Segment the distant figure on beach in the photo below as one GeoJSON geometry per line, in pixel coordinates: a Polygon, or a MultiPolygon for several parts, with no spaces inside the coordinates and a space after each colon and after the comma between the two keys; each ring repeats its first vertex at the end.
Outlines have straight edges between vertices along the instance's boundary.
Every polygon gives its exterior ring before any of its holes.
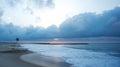
{"type": "Polygon", "coordinates": [[[19,40],[19,38],[16,38],[16,42],[20,41],[19,40]]]}
{"type": "Polygon", "coordinates": [[[16,46],[15,44],[16,47],[20,47],[19,42],[19,38],[16,38],[16,46]]]}

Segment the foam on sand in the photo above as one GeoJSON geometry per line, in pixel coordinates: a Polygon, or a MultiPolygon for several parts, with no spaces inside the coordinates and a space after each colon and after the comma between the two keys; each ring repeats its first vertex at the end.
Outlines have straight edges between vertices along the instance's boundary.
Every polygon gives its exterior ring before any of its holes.
{"type": "Polygon", "coordinates": [[[62,59],[69,63],[73,64],[73,67],[114,67],[112,66],[116,67],[120,67],[120,58],[118,57],[111,56],[105,53],[99,52],[94,52],[86,50],[78,49],[69,48],[65,47],[62,47],[58,45],[59,46],[49,45],[39,45],[31,44],[27,45],[23,44],[22,46],[24,46],[24,47],[29,49],[30,50],[35,52],[39,52],[43,55],[48,56],[57,57],[62,59]]]}

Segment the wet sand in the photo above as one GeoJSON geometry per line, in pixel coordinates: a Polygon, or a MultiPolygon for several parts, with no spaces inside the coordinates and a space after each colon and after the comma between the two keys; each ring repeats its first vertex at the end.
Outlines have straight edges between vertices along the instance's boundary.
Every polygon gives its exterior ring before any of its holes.
{"type": "Polygon", "coordinates": [[[25,62],[20,59],[20,56],[26,54],[31,52],[25,52],[15,53],[17,52],[13,53],[15,52],[9,53],[6,52],[6,53],[1,52],[3,53],[0,53],[0,67],[43,67],[41,66],[40,66],[32,64],[25,62]]]}
{"type": "Polygon", "coordinates": [[[71,64],[67,63],[63,60],[59,58],[55,57],[47,56],[42,55],[39,53],[32,53],[30,54],[23,55],[22,54],[21,59],[27,62],[31,63],[42,66],[47,67],[70,67],[71,64]]]}
{"type": "Polygon", "coordinates": [[[34,53],[27,50],[27,51],[16,50],[12,50],[7,47],[11,44],[6,44],[2,43],[2,45],[0,42],[0,67],[54,67],[52,66],[57,67],[70,67],[70,64],[69,64],[58,58],[51,57],[47,57],[40,54],[39,55],[35,53],[35,55],[31,55],[34,53]],[[21,59],[22,56],[26,56],[27,55],[28,56],[27,60],[33,61],[34,60],[31,60],[31,58],[35,60],[34,61],[36,61],[37,61],[37,65],[36,62],[32,62],[24,61],[27,59],[25,58],[27,57],[25,57],[21,59]],[[57,59],[59,61],[54,61],[53,59],[57,59]],[[31,54],[30,56],[28,55],[31,54]],[[35,59],[33,58],[35,57],[35,59]],[[55,66],[56,65],[58,66],[55,66]]]}

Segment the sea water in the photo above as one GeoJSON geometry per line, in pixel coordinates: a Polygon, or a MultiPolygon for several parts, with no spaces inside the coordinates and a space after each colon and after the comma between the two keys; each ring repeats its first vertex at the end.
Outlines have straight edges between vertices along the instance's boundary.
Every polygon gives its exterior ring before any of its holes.
{"type": "Polygon", "coordinates": [[[66,47],[65,47],[62,45],[50,45],[34,44],[22,44],[23,47],[26,48],[31,51],[41,53],[42,55],[56,57],[60,58],[73,65],[71,66],[74,67],[120,67],[120,57],[116,57],[108,54],[109,53],[103,52],[97,52],[89,50],[83,49],[77,49],[66,47]]]}

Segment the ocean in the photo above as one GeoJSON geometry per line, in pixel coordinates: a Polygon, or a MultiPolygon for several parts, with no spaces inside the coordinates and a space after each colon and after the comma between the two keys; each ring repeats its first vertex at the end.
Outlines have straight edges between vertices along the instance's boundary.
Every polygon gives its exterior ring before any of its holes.
{"type": "Polygon", "coordinates": [[[26,48],[31,51],[39,53],[43,55],[48,56],[57,57],[62,59],[71,64],[72,64],[72,67],[120,67],[120,44],[116,44],[112,43],[113,44],[108,43],[104,44],[100,43],[102,44],[92,43],[94,44],[90,43],[92,44],[81,44],[73,45],[75,44],[70,45],[72,44],[65,45],[61,44],[57,45],[54,45],[50,44],[52,45],[47,44],[49,45],[39,44],[22,44],[21,43],[22,47],[26,48]]]}

